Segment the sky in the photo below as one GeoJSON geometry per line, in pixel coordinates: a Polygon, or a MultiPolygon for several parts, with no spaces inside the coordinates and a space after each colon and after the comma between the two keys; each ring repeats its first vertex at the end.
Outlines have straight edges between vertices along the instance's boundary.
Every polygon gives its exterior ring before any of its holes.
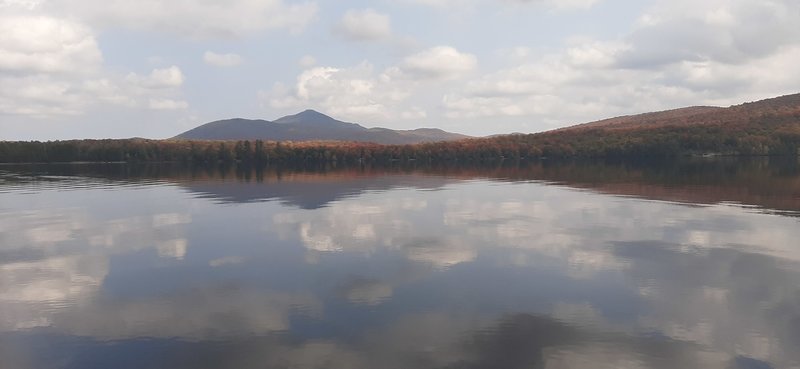
{"type": "Polygon", "coordinates": [[[800,0],[377,0],[373,1],[289,0],[0,0],[0,140],[41,140],[83,138],[168,138],[206,122],[237,117],[270,120],[311,108],[341,120],[396,129],[434,127],[475,136],[516,132],[537,132],[610,117],[696,105],[729,105],[800,92],[800,0]]]}

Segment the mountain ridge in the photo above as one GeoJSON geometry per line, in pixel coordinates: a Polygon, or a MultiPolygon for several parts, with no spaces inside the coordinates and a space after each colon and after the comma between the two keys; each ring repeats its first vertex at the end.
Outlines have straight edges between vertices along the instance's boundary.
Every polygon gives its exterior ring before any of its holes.
{"type": "Polygon", "coordinates": [[[379,127],[367,128],[359,124],[341,121],[314,110],[308,109],[299,113],[282,117],[274,120],[234,118],[209,122],[182,133],[172,138],[179,140],[253,140],[258,139],[270,141],[331,141],[368,142],[382,144],[411,144],[427,142],[448,141],[469,138],[469,136],[449,132],[436,128],[420,128],[412,130],[395,130],[379,127]]]}
{"type": "Polygon", "coordinates": [[[560,157],[662,157],[682,155],[709,156],[760,156],[764,155],[781,156],[800,156],[800,94],[792,94],[726,107],[691,107],[608,119],[534,134],[501,136],[484,139],[480,144],[492,147],[507,147],[513,158],[515,150],[521,150],[522,156],[560,157]]]}
{"type": "MultiPolygon", "coordinates": [[[[316,141],[294,142],[288,141],[307,131],[302,122],[312,126],[318,123],[314,120],[302,120],[301,124],[283,124],[260,120],[236,119],[209,123],[189,132],[199,135],[220,131],[231,138],[240,132],[230,129],[230,123],[249,134],[247,128],[261,129],[279,127],[286,144],[280,144],[273,135],[260,144],[249,142],[221,142],[200,138],[195,141],[126,139],[0,142],[0,163],[109,162],[277,163],[282,164],[336,163],[347,164],[412,162],[431,164],[455,164],[552,158],[612,158],[617,159],[672,158],[682,156],[769,156],[800,157],[800,93],[722,108],[694,107],[615,118],[551,131],[531,134],[513,134],[442,142],[436,134],[452,138],[452,134],[434,129],[395,131],[382,128],[365,128],[356,124],[341,122],[342,129],[333,129],[340,137],[332,138],[330,133],[316,141]],[[390,145],[380,145],[376,137],[391,137],[390,145]],[[401,147],[397,144],[418,143],[401,147]]],[[[324,122],[332,118],[307,112],[302,116],[311,114],[324,122]]],[[[243,140],[252,140],[260,138],[249,136],[243,140]]]]}
{"type": "Polygon", "coordinates": [[[709,106],[693,106],[647,113],[620,116],[551,130],[543,133],[570,132],[593,129],[614,130],[649,129],[667,127],[682,127],[724,125],[742,125],[764,117],[770,115],[778,117],[789,116],[800,113],[800,93],[796,93],[723,107],[709,106]]]}

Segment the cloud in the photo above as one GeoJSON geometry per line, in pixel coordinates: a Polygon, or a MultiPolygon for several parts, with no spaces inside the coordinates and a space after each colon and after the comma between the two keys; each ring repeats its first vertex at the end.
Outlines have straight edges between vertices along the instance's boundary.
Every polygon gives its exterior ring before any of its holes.
{"type": "Polygon", "coordinates": [[[560,10],[585,10],[589,9],[602,0],[505,0],[505,2],[523,4],[543,4],[551,9],[560,10]]]}
{"type": "Polygon", "coordinates": [[[41,117],[60,115],[73,115],[81,113],[85,105],[81,94],[71,91],[72,86],[69,82],[58,80],[44,75],[19,77],[13,76],[0,76],[0,113],[41,117]]]}
{"type": "Polygon", "coordinates": [[[149,75],[145,76],[140,76],[134,73],[129,74],[126,79],[130,82],[140,85],[146,88],[151,88],[155,89],[179,87],[183,84],[184,78],[182,71],[178,67],[173,65],[171,67],[159,69],[153,69],[149,75]]]}
{"type": "Polygon", "coordinates": [[[121,108],[144,108],[154,110],[179,110],[188,108],[188,103],[178,98],[180,94],[179,89],[183,82],[183,75],[177,67],[153,70],[149,75],[143,76],[133,73],[129,74],[125,77],[113,75],[106,76],[98,73],[70,75],[48,74],[38,74],[22,76],[0,76],[0,113],[41,118],[52,118],[57,116],[78,115],[84,114],[87,110],[105,105],[115,106],[121,108]]]}
{"type": "Polygon", "coordinates": [[[187,340],[203,340],[245,332],[261,335],[278,331],[285,331],[291,327],[291,317],[301,314],[314,316],[321,308],[321,303],[313,296],[305,294],[293,294],[253,288],[246,286],[229,286],[213,285],[200,288],[186,288],[173,292],[169,297],[133,300],[98,299],[84,309],[67,309],[58,312],[52,317],[54,330],[70,334],[100,338],[127,339],[135,337],[173,338],[177,337],[187,340]],[[304,310],[298,314],[298,307],[304,310]],[[231,317],[226,320],[219,317],[231,317]]]}
{"type": "Polygon", "coordinates": [[[568,10],[587,10],[602,0],[551,0],[546,2],[551,6],[557,9],[568,10]]]}
{"type": "Polygon", "coordinates": [[[33,10],[40,6],[43,0],[2,0],[0,3],[0,9],[16,9],[33,10]]]}
{"type": "Polygon", "coordinates": [[[712,61],[730,64],[740,64],[774,54],[787,45],[796,45],[800,40],[800,30],[795,22],[800,16],[800,3],[789,1],[754,2],[742,0],[714,1],[698,3],[685,0],[658,3],[639,18],[638,27],[625,39],[631,46],[627,52],[619,57],[618,64],[623,67],[646,69],[674,63],[712,61]]]}
{"type": "Polygon", "coordinates": [[[282,0],[231,0],[224,3],[181,0],[176,1],[144,0],[133,3],[125,0],[52,0],[39,7],[44,11],[76,17],[103,28],[123,28],[144,31],[164,32],[191,39],[223,39],[238,38],[273,29],[285,29],[296,32],[301,30],[315,18],[319,7],[313,2],[289,4],[282,0]]]}
{"type": "Polygon", "coordinates": [[[607,79],[597,79],[591,68],[573,65],[568,52],[566,55],[550,55],[533,62],[524,63],[518,66],[493,72],[468,82],[457,91],[449,92],[442,97],[442,104],[446,110],[446,116],[453,119],[469,118],[538,116],[548,119],[562,119],[562,122],[605,114],[619,106],[599,101],[605,97],[600,91],[625,83],[628,76],[624,73],[603,72],[610,73],[607,79]]]}
{"type": "Polygon", "coordinates": [[[315,67],[304,71],[297,78],[296,83],[292,88],[278,83],[271,92],[262,92],[260,96],[274,108],[289,108],[293,109],[305,107],[318,108],[328,113],[345,119],[368,120],[383,120],[394,114],[397,104],[406,99],[408,95],[404,90],[402,83],[394,83],[391,77],[383,73],[375,73],[373,64],[365,61],[355,66],[347,68],[325,67],[315,67]]]}
{"type": "Polygon", "coordinates": [[[103,57],[92,31],[85,25],[74,21],[45,16],[16,15],[12,13],[0,14],[0,113],[41,117],[80,114],[88,103],[87,95],[91,95],[86,85],[90,85],[96,69],[102,66],[103,57]]]}
{"type": "MultiPolygon", "coordinates": [[[[643,6],[644,11],[628,24],[593,23],[597,36],[580,35],[582,27],[572,27],[586,15],[565,14],[562,10],[587,10],[599,16],[601,0],[403,0],[406,6],[383,9],[348,9],[325,16],[334,26],[313,29],[338,36],[333,41],[385,41],[379,49],[357,47],[360,57],[340,47],[301,56],[313,48],[314,36],[292,38],[301,54],[272,54],[276,61],[285,56],[303,71],[282,81],[275,68],[264,78],[281,81],[270,91],[260,91],[261,100],[269,109],[321,108],[346,118],[375,121],[396,128],[420,118],[444,128],[474,134],[540,130],[614,116],[693,105],[725,105],[796,92],[800,73],[793,65],[800,49],[800,2],[789,0],[752,1],[744,0],[676,1],[657,0],[643,6]],[[463,41],[480,35],[499,36],[529,16],[554,18],[553,33],[539,35],[544,42],[527,43],[524,38],[510,38],[495,51],[491,43],[475,42],[465,51],[463,41]],[[446,24],[452,31],[432,33],[424,31],[437,24],[423,13],[447,11],[446,24]],[[422,23],[411,32],[401,35],[413,20],[422,23]],[[370,69],[359,66],[358,60],[369,60],[370,69]]],[[[268,32],[300,32],[315,20],[320,8],[314,0],[233,0],[223,5],[213,2],[143,0],[135,4],[121,0],[0,0],[0,114],[68,121],[68,116],[120,109],[182,110],[191,101],[181,94],[189,65],[171,66],[181,52],[202,53],[205,64],[229,68],[244,63],[242,56],[223,52],[225,44],[206,45],[188,50],[181,42],[265,37],[268,32]],[[124,66],[138,64],[128,56],[141,51],[134,47],[127,56],[107,55],[108,65],[98,42],[117,42],[120,29],[136,37],[168,39],[176,54],[160,53],[162,59],[151,63],[159,72],[124,66]]],[[[536,35],[538,22],[522,31],[536,35]]],[[[196,85],[208,82],[204,76],[197,76],[196,85]]],[[[100,118],[86,119],[97,128],[100,118]]],[[[206,88],[202,94],[220,93],[206,88]]],[[[116,53],[117,47],[101,48],[116,53]]],[[[8,122],[1,128],[15,128],[8,122]]],[[[149,51],[140,58],[154,55],[149,51]]]]}
{"type": "Polygon", "coordinates": [[[508,58],[517,65],[487,73],[445,93],[441,101],[447,117],[454,119],[484,119],[490,117],[525,117],[536,119],[539,129],[583,122],[612,116],[695,105],[727,105],[795,92],[800,79],[800,72],[789,66],[800,50],[800,32],[792,20],[800,16],[800,4],[784,1],[757,3],[742,1],[716,1],[690,6],[688,1],[658,3],[641,16],[635,28],[627,35],[611,40],[575,38],[560,50],[537,56],[527,53],[522,57],[508,58]],[[765,27],[750,27],[749,24],[769,24],[765,27]]]}
{"type": "Polygon", "coordinates": [[[232,67],[240,65],[243,61],[243,59],[240,55],[232,53],[220,54],[209,51],[206,51],[203,56],[203,60],[206,64],[219,67],[232,67]]]}
{"type": "MultiPolygon", "coordinates": [[[[775,216],[727,205],[693,207],[667,202],[631,200],[557,186],[535,184],[460,183],[448,186],[450,195],[433,192],[416,192],[415,200],[424,200],[426,207],[403,206],[405,190],[384,193],[382,197],[367,196],[345,199],[313,212],[292,210],[274,216],[271,228],[285,239],[298,241],[312,253],[345,252],[372,256],[391,254],[393,262],[407,269],[404,257],[419,269],[427,267],[439,276],[451,269],[488,271],[490,281],[493,267],[503,281],[509,271],[534,274],[546,281],[556,276],[564,288],[535,296],[532,300],[553,302],[552,310],[547,309],[564,328],[586,330],[641,344],[641,337],[630,338],[630,332],[667,337],[691,351],[724,352],[730,347],[737,347],[737,353],[779,364],[793,360],[797,338],[785,323],[796,320],[796,265],[800,257],[791,240],[800,233],[791,217],[775,216]],[[626,321],[607,317],[609,306],[600,300],[574,298],[575,287],[584,292],[587,278],[594,286],[618,296],[629,296],[634,303],[626,306],[648,306],[639,310],[634,307],[626,321]],[[779,337],[768,345],[758,345],[754,337],[779,337]],[[523,185],[535,190],[509,193],[510,188],[523,185]],[[755,283],[750,275],[771,276],[755,283]],[[371,225],[373,232],[360,232],[364,225],[371,225]],[[648,223],[635,220],[658,219],[663,221],[648,223]],[[664,242],[648,242],[655,235],[664,242]],[[457,195],[465,192],[472,194],[467,198],[457,195]],[[616,283],[621,276],[627,283],[616,283]]],[[[389,296],[396,300],[391,303],[403,304],[402,285],[396,280],[368,278],[346,279],[342,293],[349,301],[363,304],[384,303],[389,296]]],[[[584,349],[551,358],[563,364],[574,363],[566,358],[583,357],[584,349]]],[[[530,334],[555,331],[525,324],[500,324],[504,327],[528,327],[530,334]]],[[[462,296],[463,281],[453,290],[441,285],[452,296],[462,296]]],[[[611,368],[623,361],[609,359],[611,368]]],[[[492,290],[493,282],[482,286],[492,290]]],[[[511,290],[508,296],[519,296],[511,290]]]]}
{"type": "Polygon", "coordinates": [[[95,35],[89,26],[74,20],[41,15],[20,14],[14,11],[0,15],[0,114],[46,118],[83,114],[88,110],[105,104],[125,108],[175,109],[187,106],[185,102],[174,100],[185,76],[177,66],[154,70],[144,77],[131,72],[125,77],[106,68],[95,35]]]}
{"type": "MultiPolygon", "coordinates": [[[[25,199],[10,196],[0,217],[0,328],[7,337],[35,337],[98,342],[146,338],[156,344],[180,343],[181,347],[216,349],[214,366],[232,366],[273,360],[274,366],[327,367],[353,353],[346,367],[375,368],[389,356],[401,368],[424,362],[426,367],[495,367],[499,361],[512,367],[637,367],[728,367],[743,357],[758,358],[776,367],[788,367],[797,362],[798,280],[800,253],[793,241],[800,237],[797,219],[730,205],[692,206],[603,195],[579,189],[527,181],[515,183],[444,179],[447,191],[410,191],[432,178],[399,176],[390,182],[409,180],[414,185],[348,196],[316,210],[283,208],[264,229],[285,236],[279,244],[315,250],[301,234],[304,223],[309,237],[331,240],[332,247],[321,251],[352,253],[318,260],[323,265],[306,268],[301,264],[277,270],[285,275],[276,288],[264,283],[238,283],[236,277],[197,281],[194,277],[207,259],[222,256],[200,252],[187,266],[164,268],[188,250],[180,246],[193,219],[179,196],[174,203],[144,203],[167,211],[142,217],[140,204],[147,191],[129,191],[130,198],[119,219],[94,218],[100,211],[93,209],[120,195],[98,190],[88,209],[65,206],[73,202],[63,198],[51,209],[31,210],[25,199]],[[372,312],[391,312],[376,323],[354,327],[344,341],[329,345],[304,334],[308,323],[325,325],[352,316],[354,309],[341,309],[337,296],[372,312]],[[151,293],[135,293],[109,294],[104,282],[119,286],[138,277],[111,261],[131,259],[170,273],[170,281],[151,293]],[[156,265],[146,258],[164,245],[171,245],[156,265]],[[326,283],[307,277],[323,269],[326,283]],[[480,304],[457,305],[481,295],[480,304]],[[287,331],[299,338],[286,340],[287,331]]],[[[254,262],[230,267],[239,275],[263,276],[263,255],[240,244],[254,262]]],[[[241,258],[224,257],[207,262],[219,266],[242,262],[241,258]]],[[[60,181],[43,185],[53,191],[69,187],[60,181]]],[[[196,226],[215,221],[199,215],[196,226]]]]}
{"type": "Polygon", "coordinates": [[[188,108],[188,103],[185,101],[176,100],[168,99],[150,99],[149,102],[148,107],[153,110],[180,110],[188,108]]]}
{"type": "Polygon", "coordinates": [[[420,4],[424,5],[437,7],[441,7],[455,3],[460,2],[464,2],[464,0],[406,0],[407,2],[420,4]]]}
{"type": "Polygon", "coordinates": [[[385,39],[391,36],[391,22],[389,16],[375,11],[371,9],[365,9],[363,10],[348,10],[343,16],[339,23],[333,31],[338,34],[347,39],[357,41],[371,41],[385,39]]]}
{"type": "MultiPolygon", "coordinates": [[[[192,221],[189,213],[174,213],[174,208],[166,213],[154,213],[150,216],[130,216],[135,210],[123,210],[113,219],[95,218],[96,213],[84,208],[58,207],[46,210],[22,210],[21,203],[16,203],[17,212],[0,215],[0,253],[6,256],[0,259],[0,303],[3,307],[0,316],[0,331],[16,330],[51,325],[60,312],[50,308],[55,303],[68,305],[69,301],[81,299],[91,300],[99,291],[110,267],[110,259],[115,255],[128,253],[154,246],[163,256],[179,258],[186,253],[188,243],[184,237],[184,226],[192,221]]],[[[69,184],[59,180],[53,188],[69,184]]]]}
{"type": "Polygon", "coordinates": [[[477,65],[477,58],[474,54],[463,53],[450,46],[437,46],[406,57],[400,66],[400,70],[405,74],[418,78],[427,79],[452,79],[460,77],[476,69],[477,65]]]}
{"type": "Polygon", "coordinates": [[[2,16],[0,20],[0,70],[9,73],[74,73],[91,70],[102,63],[102,55],[92,31],[85,25],[72,21],[45,16],[2,16]]]}
{"type": "MultiPolygon", "coordinates": [[[[408,260],[435,270],[446,269],[459,264],[472,262],[477,257],[477,249],[475,244],[460,236],[442,234],[440,224],[415,224],[414,219],[427,210],[428,203],[424,200],[407,198],[387,198],[377,201],[363,201],[356,203],[336,203],[318,211],[315,216],[293,212],[278,215],[273,218],[274,228],[287,234],[296,233],[293,237],[297,237],[310,252],[346,252],[371,253],[380,248],[387,248],[400,251],[408,260]]],[[[359,296],[370,294],[390,295],[392,291],[381,285],[372,285],[368,291],[360,290],[359,296]]]]}
{"type": "Polygon", "coordinates": [[[276,83],[271,91],[263,91],[259,93],[260,99],[273,108],[285,109],[316,108],[344,119],[366,122],[381,122],[400,119],[410,121],[428,118],[428,111],[412,100],[413,92],[431,87],[436,88],[451,82],[455,83],[460,76],[471,73],[477,66],[477,58],[473,55],[461,52],[449,46],[432,47],[407,57],[398,64],[379,70],[370,62],[364,61],[357,65],[349,67],[319,66],[307,69],[298,75],[294,84],[290,86],[282,83],[276,83]]]}
{"type": "Polygon", "coordinates": [[[494,8],[500,3],[508,5],[543,5],[549,9],[558,10],[587,10],[602,0],[499,0],[501,1],[493,0],[404,0],[408,2],[432,7],[444,10],[452,11],[455,9],[464,9],[473,10],[480,5],[494,8]]]}
{"type": "Polygon", "coordinates": [[[404,250],[409,260],[428,264],[438,269],[446,269],[462,263],[469,263],[474,261],[477,257],[478,252],[474,246],[466,242],[460,237],[413,237],[406,239],[398,236],[399,242],[397,246],[404,250]]]}

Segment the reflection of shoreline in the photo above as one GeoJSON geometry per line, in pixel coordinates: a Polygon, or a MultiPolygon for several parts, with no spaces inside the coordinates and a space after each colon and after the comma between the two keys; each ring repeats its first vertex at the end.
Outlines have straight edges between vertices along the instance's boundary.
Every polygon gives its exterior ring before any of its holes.
{"type": "Polygon", "coordinates": [[[409,187],[423,189],[430,189],[439,188],[453,181],[442,177],[426,177],[411,175],[365,176],[342,177],[329,175],[321,176],[300,175],[285,177],[279,179],[273,178],[260,181],[220,181],[216,180],[184,181],[177,183],[183,188],[203,198],[207,198],[224,203],[246,203],[264,201],[276,199],[286,204],[305,209],[314,209],[323,207],[334,201],[355,196],[368,191],[377,191],[382,192],[396,188],[409,187]]]}
{"type": "MultiPolygon", "coordinates": [[[[0,280],[10,286],[0,314],[9,317],[5,337],[32,336],[53,346],[66,341],[65,356],[82,349],[72,367],[114,367],[96,362],[129,354],[138,367],[167,367],[164,356],[145,354],[142,340],[181,361],[181,346],[188,357],[209,355],[192,367],[332,367],[373,368],[392,361],[397,367],[466,368],[523,367],[672,367],[730,368],[738,360],[773,362],[779,368],[796,363],[797,281],[797,219],[757,214],[725,206],[693,207],[596,195],[602,187],[651,186],[689,190],[718,182],[725,188],[762,183],[779,186],[794,175],[744,163],[734,172],[702,166],[642,166],[539,163],[538,167],[466,168],[370,171],[286,172],[239,179],[236,173],[202,178],[122,176],[93,191],[55,194],[47,209],[26,218],[26,201],[2,204],[16,210],[0,226],[12,241],[26,229],[24,242],[0,242],[38,251],[35,255],[14,251],[7,256],[44,259],[41,263],[17,262],[0,280]],[[231,186],[237,196],[242,185],[291,205],[222,206],[190,197],[207,196],[224,203],[220,192],[194,192],[192,185],[231,186]],[[307,192],[331,190],[316,204],[307,192]],[[143,190],[140,184],[154,182],[162,185],[143,190]],[[59,291],[73,291],[73,296],[52,295],[59,291]],[[312,212],[301,207],[325,206],[312,212]],[[443,186],[445,191],[419,191],[443,186]],[[55,300],[59,310],[47,310],[55,300]]],[[[87,177],[54,177],[53,190],[87,177]]]]}
{"type": "MultiPolygon", "coordinates": [[[[377,167],[311,168],[191,167],[176,164],[158,165],[128,165],[112,164],[80,165],[44,165],[3,167],[0,172],[21,173],[28,175],[47,174],[35,179],[43,185],[59,186],[59,180],[78,177],[114,182],[121,181],[132,185],[152,183],[156,181],[176,184],[201,197],[227,203],[243,203],[276,200],[305,209],[319,208],[337,200],[370,191],[384,191],[401,187],[436,189],[461,180],[482,179],[513,182],[524,181],[539,181],[614,195],[690,204],[712,204],[727,203],[758,207],[780,213],[800,211],[800,165],[797,161],[766,159],[741,159],[718,158],[713,160],[697,159],[652,162],[648,161],[630,162],[584,161],[557,162],[547,161],[521,162],[479,166],[451,166],[377,167]]],[[[12,177],[0,181],[0,185],[31,181],[33,177],[12,177]]]]}

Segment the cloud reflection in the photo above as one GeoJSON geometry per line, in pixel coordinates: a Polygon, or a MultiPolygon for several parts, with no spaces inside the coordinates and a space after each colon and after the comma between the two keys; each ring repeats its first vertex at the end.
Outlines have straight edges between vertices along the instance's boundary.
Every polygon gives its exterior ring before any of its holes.
{"type": "Polygon", "coordinates": [[[52,317],[54,331],[80,336],[89,336],[97,339],[114,340],[146,337],[157,338],[167,338],[178,337],[184,340],[223,339],[233,336],[259,335],[289,330],[291,314],[315,315],[320,313],[321,307],[313,296],[289,294],[275,291],[241,288],[229,286],[210,286],[202,288],[182,290],[161,298],[131,300],[98,296],[89,305],[78,309],[66,309],[52,317]]]}
{"type": "MultiPolygon", "coordinates": [[[[601,368],[750,368],[762,365],[792,369],[800,363],[795,347],[800,346],[800,255],[798,219],[726,204],[695,205],[612,196],[567,186],[532,182],[458,181],[450,179],[436,191],[420,191],[413,186],[339,196],[316,209],[274,203],[219,204],[167,186],[147,189],[117,189],[131,206],[111,212],[99,202],[78,207],[65,196],[51,206],[28,207],[24,202],[4,202],[0,222],[0,335],[3,344],[28,334],[56,343],[56,336],[89,350],[84,360],[100,360],[110,350],[137,352],[137,341],[144,339],[165,351],[164,357],[137,359],[140,367],[391,368],[601,368]],[[165,202],[137,209],[135,205],[157,194],[165,202]]],[[[97,364],[74,357],[73,368],[97,364]]],[[[13,355],[0,349],[0,360],[13,355]]]]}
{"type": "MultiPolygon", "coordinates": [[[[646,308],[619,327],[620,322],[609,323],[606,311],[592,308],[564,313],[564,306],[582,306],[563,302],[554,314],[559,320],[584,327],[644,336],[653,332],[680,343],[688,367],[730,367],[740,357],[789,364],[799,360],[789,347],[800,343],[798,335],[789,333],[799,319],[800,252],[792,241],[800,237],[797,219],[753,212],[724,204],[691,208],[682,204],[614,197],[543,184],[505,184],[465,183],[445,187],[442,192],[416,194],[427,206],[421,209],[400,206],[409,194],[399,190],[380,197],[365,197],[334,203],[313,213],[289,212],[276,217],[275,225],[282,234],[293,227],[299,228],[297,237],[308,250],[332,253],[344,252],[372,255],[382,249],[413,262],[427,264],[445,273],[448,267],[478,262],[481,257],[506,264],[501,267],[544,269],[580,281],[616,275],[628,280],[646,308]],[[373,227],[367,238],[359,229],[366,223],[373,227]],[[765,283],[745,291],[755,280],[765,283]],[[777,320],[774,311],[787,312],[777,320]],[[439,214],[429,209],[441,209],[439,214]]],[[[586,367],[593,362],[609,363],[609,367],[665,367],[659,363],[643,362],[639,354],[601,345],[549,352],[545,357],[525,359],[525,363],[547,367],[586,367]]]]}
{"type": "MultiPolygon", "coordinates": [[[[70,206],[57,207],[40,209],[29,208],[20,212],[5,212],[0,215],[0,275],[0,331],[11,331],[53,326],[61,313],[71,308],[85,304],[97,296],[110,270],[110,261],[113,256],[154,248],[160,256],[181,259],[187,254],[188,241],[183,237],[185,225],[191,222],[191,216],[187,213],[168,212],[145,215],[126,215],[124,210],[120,209],[114,218],[104,219],[92,214],[91,208],[70,206]]],[[[80,201],[80,195],[73,194],[76,198],[59,198],[62,202],[80,201]]]]}

